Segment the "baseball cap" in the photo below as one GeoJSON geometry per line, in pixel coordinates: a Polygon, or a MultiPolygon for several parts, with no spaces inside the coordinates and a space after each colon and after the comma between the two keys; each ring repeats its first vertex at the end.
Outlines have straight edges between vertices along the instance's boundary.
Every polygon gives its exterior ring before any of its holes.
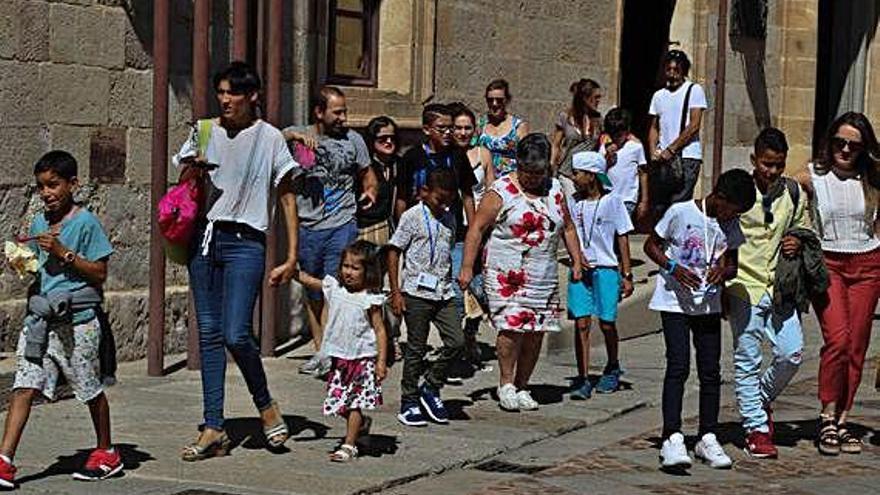
{"type": "Polygon", "coordinates": [[[606,173],[607,168],[606,161],[603,155],[594,151],[583,151],[574,154],[572,158],[572,169],[585,171],[594,173],[601,184],[606,188],[611,188],[612,184],[606,173]]]}

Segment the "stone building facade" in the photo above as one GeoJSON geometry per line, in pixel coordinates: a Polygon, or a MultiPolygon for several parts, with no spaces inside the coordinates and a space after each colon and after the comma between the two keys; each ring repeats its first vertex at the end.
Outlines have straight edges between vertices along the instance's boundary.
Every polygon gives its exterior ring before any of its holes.
{"type": "MultiPolygon", "coordinates": [[[[498,76],[510,80],[514,99],[511,110],[528,118],[534,130],[550,132],[554,115],[569,103],[569,83],[584,76],[597,80],[604,88],[603,111],[619,104],[643,106],[653,89],[658,56],[670,42],[690,52],[694,63],[692,77],[706,87],[711,105],[703,129],[706,180],[710,179],[718,2],[707,0],[654,0],[645,3],[620,0],[284,0],[282,122],[299,124],[307,120],[310,95],[329,76],[333,7],[376,6],[375,72],[372,84],[343,87],[349,96],[351,124],[361,126],[378,113],[393,116],[413,139],[418,138],[422,105],[428,102],[461,100],[482,111],[484,85],[498,76]],[[641,65],[641,89],[622,91],[621,77],[634,65],[641,65]]],[[[78,160],[84,185],[79,195],[101,216],[116,249],[106,286],[109,311],[123,359],[141,358],[146,349],[152,72],[152,0],[2,0],[0,8],[0,233],[7,240],[24,229],[38,207],[32,184],[31,166],[43,152],[57,147],[71,151],[78,160]]],[[[760,27],[738,25],[728,42],[724,146],[724,167],[747,166],[751,143],[760,127],[773,124],[787,131],[792,145],[790,165],[804,164],[811,155],[818,121],[844,109],[864,110],[876,122],[880,117],[880,104],[869,97],[880,81],[880,50],[874,36],[878,12],[872,1],[832,2],[851,6],[835,16],[833,34],[821,30],[832,4],[830,0],[731,0],[732,12],[761,10],[760,27]],[[850,47],[844,68],[828,69],[836,64],[818,42],[817,30],[833,37],[855,22],[855,34],[832,45],[850,47]],[[832,94],[836,104],[818,104],[832,94]]],[[[173,0],[171,23],[170,153],[183,141],[193,117],[191,110],[191,71],[192,1],[173,0]]],[[[4,270],[0,276],[0,350],[11,351],[21,324],[26,283],[4,270]]],[[[179,267],[168,266],[166,352],[182,350],[186,340],[186,276],[179,267]]],[[[212,0],[211,71],[229,62],[232,0],[212,0]]],[[[250,2],[252,15],[249,60],[260,65],[264,44],[259,27],[266,19],[258,2],[250,2]]]]}

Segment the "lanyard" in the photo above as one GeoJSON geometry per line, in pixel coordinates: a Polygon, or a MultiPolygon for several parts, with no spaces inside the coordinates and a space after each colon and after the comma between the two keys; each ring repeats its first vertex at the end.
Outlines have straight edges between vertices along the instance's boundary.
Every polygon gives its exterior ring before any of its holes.
{"type": "MultiPolygon", "coordinates": [[[[601,199],[605,196],[601,196],[596,202],[593,218],[591,220],[590,228],[587,240],[584,249],[590,249],[592,239],[597,221],[601,199]]],[[[583,201],[580,207],[581,218],[583,218],[586,216],[586,212],[587,202],[583,201]]]]}
{"type": "MultiPolygon", "coordinates": [[[[433,153],[428,146],[427,143],[423,144],[423,148],[426,154],[427,159],[433,167],[437,167],[439,165],[435,161],[435,156],[442,153],[433,153]]],[[[451,154],[447,150],[446,155],[446,167],[452,169],[452,159],[451,154]]]]}
{"type": "Polygon", "coordinates": [[[433,215],[429,219],[429,214],[423,202],[421,205],[425,226],[428,234],[430,254],[430,263],[433,265],[435,253],[435,247],[440,237],[440,222],[435,219],[436,225],[435,233],[432,235],[431,226],[431,219],[433,215]]]}
{"type": "Polygon", "coordinates": [[[707,270],[711,268],[715,260],[714,257],[715,243],[717,240],[717,236],[709,233],[709,226],[708,217],[705,211],[706,206],[705,203],[705,198],[702,201],[702,208],[701,212],[703,217],[704,229],[704,249],[706,249],[707,270]],[[710,247],[709,240],[712,239],[712,243],[710,247]]]}

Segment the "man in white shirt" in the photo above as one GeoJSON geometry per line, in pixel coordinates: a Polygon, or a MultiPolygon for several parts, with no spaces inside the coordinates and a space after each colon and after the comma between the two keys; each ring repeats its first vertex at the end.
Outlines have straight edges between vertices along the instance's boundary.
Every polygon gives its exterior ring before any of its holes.
{"type": "Polygon", "coordinates": [[[691,64],[686,54],[679,50],[671,50],[664,56],[662,64],[665,76],[666,86],[654,93],[650,105],[649,114],[652,118],[648,136],[648,150],[656,167],[669,166],[677,155],[681,157],[681,170],[667,174],[656,174],[665,178],[664,183],[658,183],[657,178],[651,186],[654,193],[651,198],[656,213],[662,214],[671,204],[692,199],[702,162],[702,149],[699,135],[704,111],[708,106],[704,90],[700,85],[687,79],[691,64]]]}

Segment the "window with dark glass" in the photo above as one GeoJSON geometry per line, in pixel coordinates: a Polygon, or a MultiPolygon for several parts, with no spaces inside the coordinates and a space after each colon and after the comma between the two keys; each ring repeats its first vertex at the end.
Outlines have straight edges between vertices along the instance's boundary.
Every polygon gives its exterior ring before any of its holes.
{"type": "Polygon", "coordinates": [[[329,59],[328,81],[335,84],[367,86],[375,86],[377,81],[378,25],[378,8],[379,0],[330,0],[330,41],[328,53],[329,59]]]}

